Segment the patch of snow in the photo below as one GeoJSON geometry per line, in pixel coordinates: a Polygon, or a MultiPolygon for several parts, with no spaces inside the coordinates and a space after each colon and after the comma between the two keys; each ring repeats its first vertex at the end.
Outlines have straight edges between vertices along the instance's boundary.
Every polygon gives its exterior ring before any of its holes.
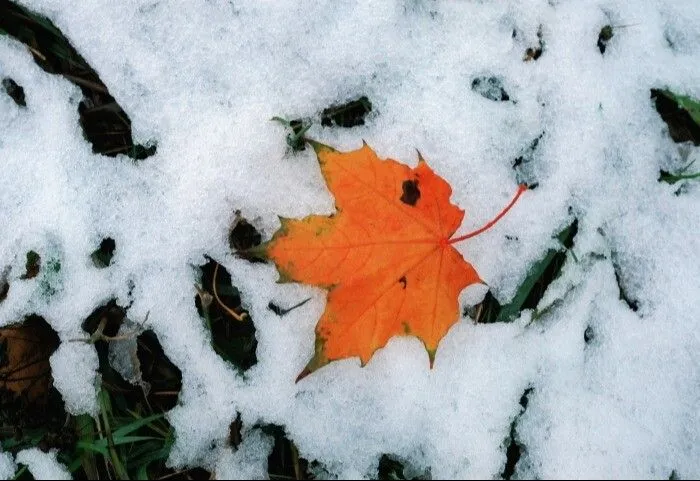
{"type": "MultiPolygon", "coordinates": [[[[678,196],[677,187],[658,182],[659,169],[680,156],[698,159],[698,147],[675,145],[649,98],[651,88],[667,88],[700,98],[700,3],[662,0],[456,2],[419,0],[245,1],[176,2],[84,0],[68,9],[61,0],[22,0],[22,4],[49,17],[94,68],[130,117],[137,142],[157,141],[157,154],[141,162],[95,155],[80,131],[77,108],[81,92],[67,81],[41,71],[23,46],[0,35],[0,72],[24,87],[28,106],[21,109],[0,91],[0,151],[5,175],[0,176],[0,271],[10,265],[8,298],[0,304],[0,326],[34,312],[46,318],[63,342],[50,361],[55,383],[72,413],[95,413],[97,357],[93,346],[73,340],[86,337],[80,324],[97,307],[112,299],[129,308],[129,318],[155,332],[167,355],[183,373],[180,404],[167,415],[178,435],[169,462],[175,467],[202,465],[231,476],[264,477],[269,440],[251,427],[236,453],[227,444],[229,425],[240,411],[244,425],[282,425],[302,457],[319,463],[314,469],[332,477],[375,477],[380,457],[385,453],[437,478],[501,477],[512,424],[524,451],[514,473],[520,477],[698,477],[700,473],[700,258],[700,187],[690,182],[678,196]],[[468,212],[459,234],[483,225],[510,200],[517,183],[513,162],[541,135],[526,171],[538,184],[493,230],[458,246],[503,304],[509,301],[535,261],[559,244],[551,238],[577,217],[580,228],[564,272],[545,297],[546,313],[528,311],[512,324],[476,325],[467,317],[453,327],[440,345],[432,371],[420,341],[396,337],[363,368],[355,358],[334,363],[294,384],[314,349],[314,327],[325,306],[325,292],[308,286],[279,284],[275,267],[237,259],[228,248],[227,233],[237,209],[269,239],[283,218],[332,213],[333,205],[310,149],[293,155],[286,146],[284,129],[270,117],[317,118],[323,108],[367,94],[374,107],[364,126],[349,129],[323,128],[317,120],[307,135],[341,149],[358,148],[363,138],[381,155],[416,165],[415,147],[453,187],[452,201],[468,212]],[[257,328],[258,363],[243,376],[214,353],[193,302],[198,269],[207,254],[228,269],[257,328]],[[53,277],[21,280],[27,250],[61,263],[53,277]],[[474,77],[500,78],[510,101],[494,101],[471,89],[474,77]],[[116,240],[117,250],[109,269],[95,269],[89,255],[106,235],[116,240]],[[266,308],[270,301],[291,306],[308,297],[312,300],[281,318],[266,308]],[[599,31],[607,23],[616,27],[604,56],[596,46],[599,31]],[[615,274],[640,307],[635,313],[621,300],[615,274]],[[523,62],[525,51],[543,42],[539,59],[523,62]],[[527,389],[532,389],[526,410],[518,403],[527,389]]],[[[17,460],[46,460],[51,456],[25,451],[17,460]]],[[[463,294],[464,304],[484,294],[463,294]]]]}
{"type": "Polygon", "coordinates": [[[13,459],[11,454],[4,452],[0,452],[0,478],[5,479],[9,479],[13,478],[17,470],[17,467],[13,459]]]}
{"type": "Polygon", "coordinates": [[[57,461],[57,451],[53,451],[46,453],[37,448],[21,450],[16,457],[16,461],[27,466],[28,470],[35,479],[71,480],[72,478],[66,467],[57,461]]]}

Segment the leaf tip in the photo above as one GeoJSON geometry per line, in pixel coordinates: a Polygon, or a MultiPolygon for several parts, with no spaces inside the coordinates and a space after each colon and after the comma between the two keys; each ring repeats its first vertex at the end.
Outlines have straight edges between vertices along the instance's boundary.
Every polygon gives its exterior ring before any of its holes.
{"type": "Polygon", "coordinates": [[[416,149],[417,154],[418,156],[418,160],[419,164],[426,163],[426,162],[420,150],[416,149]]]}

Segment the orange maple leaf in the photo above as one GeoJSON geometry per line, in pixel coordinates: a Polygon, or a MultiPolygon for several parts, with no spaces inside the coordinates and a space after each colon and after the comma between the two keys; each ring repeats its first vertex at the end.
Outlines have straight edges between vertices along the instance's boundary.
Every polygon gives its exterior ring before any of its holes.
{"type": "Polygon", "coordinates": [[[432,363],[439,342],[459,317],[458,296],[465,287],[482,281],[475,270],[452,245],[486,230],[505,214],[526,187],[521,186],[511,204],[486,226],[466,236],[450,239],[463,221],[464,211],[449,202],[452,189],[446,181],[434,173],[420,155],[417,167],[413,169],[392,159],[381,160],[367,144],[355,151],[342,153],[317,142],[310,142],[315,149],[325,181],[335,197],[336,213],[330,216],[313,215],[299,220],[282,218],[282,227],[263,248],[265,255],[277,265],[282,281],[301,282],[325,288],[329,291],[326,309],[316,327],[317,336],[315,354],[300,378],[334,360],[358,356],[363,365],[395,335],[414,335],[424,343],[432,363]]]}

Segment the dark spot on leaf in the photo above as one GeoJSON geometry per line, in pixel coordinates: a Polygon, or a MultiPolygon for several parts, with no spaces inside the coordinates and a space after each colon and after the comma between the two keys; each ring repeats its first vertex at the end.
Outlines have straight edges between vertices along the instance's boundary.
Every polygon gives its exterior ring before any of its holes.
{"type": "Polygon", "coordinates": [[[367,114],[372,111],[372,104],[366,95],[341,105],[334,105],[323,110],[321,117],[321,124],[326,127],[332,127],[334,124],[340,127],[350,128],[355,126],[364,125],[365,121],[364,119],[367,114]]]}
{"type": "Polygon", "coordinates": [[[418,180],[407,180],[402,183],[402,188],[403,192],[400,200],[404,203],[408,205],[415,206],[421,195],[418,185],[418,180]]]}
{"type": "Polygon", "coordinates": [[[39,254],[32,250],[26,254],[26,261],[25,274],[21,275],[21,279],[31,279],[36,277],[39,273],[41,265],[41,258],[39,254]]]}
{"type": "Polygon", "coordinates": [[[99,248],[94,251],[91,255],[91,258],[95,267],[100,268],[104,268],[109,266],[111,262],[116,247],[116,243],[114,239],[107,237],[101,241],[99,248]]]}
{"type": "Polygon", "coordinates": [[[18,106],[22,107],[26,107],[26,99],[24,89],[19,85],[11,78],[4,78],[2,81],[2,86],[4,87],[5,91],[13,100],[18,106]]]}
{"type": "Polygon", "coordinates": [[[613,27],[610,25],[606,25],[601,28],[597,41],[597,45],[601,54],[605,53],[608,43],[614,35],[613,27]]]}
{"type": "Polygon", "coordinates": [[[399,283],[401,283],[404,290],[407,286],[407,280],[405,275],[399,279],[399,283]]]}
{"type": "Polygon", "coordinates": [[[471,87],[473,91],[479,94],[483,97],[493,101],[509,101],[510,97],[505,90],[502,84],[502,80],[499,78],[491,76],[491,77],[482,76],[473,79],[472,82],[471,87]]]}
{"type": "Polygon", "coordinates": [[[261,243],[261,235],[256,228],[245,219],[240,218],[231,230],[229,236],[229,244],[232,249],[238,251],[247,250],[261,243]]]}

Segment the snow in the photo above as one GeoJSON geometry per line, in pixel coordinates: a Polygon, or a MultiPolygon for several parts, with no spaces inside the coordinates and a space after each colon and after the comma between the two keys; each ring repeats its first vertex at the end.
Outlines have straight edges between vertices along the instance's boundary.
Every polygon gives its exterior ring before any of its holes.
{"type": "Polygon", "coordinates": [[[69,472],[61,463],[57,461],[57,451],[53,451],[46,453],[36,448],[21,450],[17,455],[16,461],[27,466],[29,471],[35,479],[72,480],[69,472]]]}
{"type": "MultiPolygon", "coordinates": [[[[672,186],[657,181],[660,169],[678,169],[700,155],[699,147],[674,144],[648,96],[651,88],[668,88],[700,99],[700,3],[664,0],[455,2],[429,0],[132,2],[27,0],[20,3],[51,18],[98,74],[130,117],[137,142],[157,141],[157,154],[141,162],[95,155],[79,129],[77,107],[81,92],[62,78],[43,73],[23,46],[0,35],[0,77],[9,76],[26,90],[26,109],[0,92],[0,226],[0,269],[10,265],[8,298],[0,304],[0,326],[32,313],[43,315],[63,340],[50,362],[55,383],[73,414],[96,412],[97,357],[80,324],[97,307],[114,297],[135,324],[145,319],[184,378],[178,406],[167,415],[178,436],[169,461],[173,467],[202,465],[228,477],[264,477],[271,440],[252,427],[257,423],[280,424],[304,458],[318,462],[317,470],[335,478],[374,477],[382,453],[403,460],[410,470],[440,478],[500,477],[512,424],[524,450],[515,477],[700,477],[700,236],[698,182],[672,186]],[[538,183],[493,230],[458,247],[502,302],[508,302],[534,262],[557,243],[551,238],[576,217],[580,229],[563,273],[542,301],[552,307],[539,317],[529,311],[510,324],[475,324],[465,317],[442,340],[432,371],[419,341],[396,337],[362,369],[357,358],[336,362],[295,384],[295,379],[313,353],[315,325],[326,304],[323,290],[280,283],[274,266],[238,260],[228,248],[227,233],[237,209],[269,239],[279,226],[279,218],[332,213],[334,202],[323,184],[313,152],[290,153],[282,126],[269,120],[274,116],[317,120],[307,135],[340,149],[357,149],[364,138],[381,155],[416,165],[416,148],[453,187],[452,202],[468,210],[460,234],[481,226],[505,205],[517,188],[513,160],[544,132],[523,173],[538,183]],[[198,270],[206,254],[221,262],[231,274],[257,329],[259,363],[243,376],[214,353],[193,302],[198,270]],[[365,125],[349,129],[320,127],[320,110],[366,94],[374,105],[365,125]],[[26,252],[32,249],[62,265],[58,275],[21,281],[26,252]],[[498,78],[511,100],[493,101],[471,87],[475,77],[498,78]],[[89,255],[107,235],[117,242],[110,268],[95,269],[89,255]],[[246,427],[238,452],[226,446],[229,425],[239,412],[246,427]],[[270,301],[291,306],[309,296],[312,301],[280,318],[266,308],[270,301]],[[617,27],[604,55],[596,47],[598,32],[606,23],[617,27]],[[619,298],[616,269],[627,294],[640,302],[635,313],[619,298]],[[526,49],[537,47],[540,27],[544,48],[537,61],[523,62],[526,49]],[[519,405],[524,392],[531,387],[526,410],[519,405]]],[[[27,450],[16,459],[37,471],[56,458],[27,450]]],[[[463,294],[462,302],[478,302],[484,292],[463,294]]]]}
{"type": "Polygon", "coordinates": [[[12,478],[15,474],[16,470],[16,466],[12,457],[9,453],[0,452],[0,478],[4,479],[8,479],[12,478]]]}

